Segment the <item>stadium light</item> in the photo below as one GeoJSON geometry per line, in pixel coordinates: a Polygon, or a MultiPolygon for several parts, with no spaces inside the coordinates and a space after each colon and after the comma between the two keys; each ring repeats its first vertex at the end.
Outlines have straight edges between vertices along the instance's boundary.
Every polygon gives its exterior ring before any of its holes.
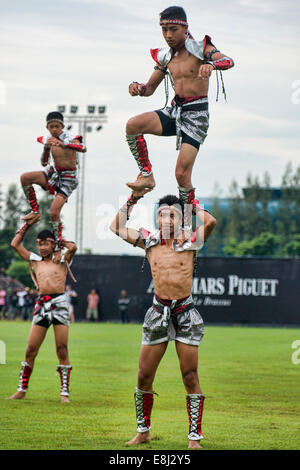
{"type": "Polygon", "coordinates": [[[64,113],[66,109],[66,106],[64,105],[59,105],[57,108],[60,113],[64,113]]]}
{"type": "Polygon", "coordinates": [[[70,108],[70,113],[75,114],[77,113],[78,107],[79,106],[72,105],[70,108]]]}
{"type": "Polygon", "coordinates": [[[100,114],[104,114],[106,110],[106,107],[104,106],[99,106],[98,109],[98,113],[100,114]]]}
{"type": "Polygon", "coordinates": [[[88,113],[91,114],[95,113],[96,106],[92,105],[88,105],[87,110],[88,108],[88,113]]]}

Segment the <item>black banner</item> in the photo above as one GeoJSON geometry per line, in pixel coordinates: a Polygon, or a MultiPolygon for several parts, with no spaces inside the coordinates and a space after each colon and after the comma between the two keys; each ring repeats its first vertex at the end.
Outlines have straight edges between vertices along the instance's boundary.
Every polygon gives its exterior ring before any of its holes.
{"type": "MultiPolygon", "coordinates": [[[[205,322],[210,323],[243,323],[300,325],[300,259],[219,258],[199,258],[197,273],[193,280],[193,292],[194,301],[205,322]]],[[[146,261],[142,272],[143,258],[139,256],[76,255],[72,268],[78,284],[72,283],[72,288],[78,292],[78,303],[75,307],[76,318],[83,319],[87,308],[87,295],[93,287],[97,290],[101,298],[99,311],[101,321],[120,321],[120,316],[118,308],[118,300],[121,290],[125,289],[130,300],[128,311],[131,322],[142,322],[146,311],[151,304],[154,291],[152,278],[148,262],[146,261]]]]}

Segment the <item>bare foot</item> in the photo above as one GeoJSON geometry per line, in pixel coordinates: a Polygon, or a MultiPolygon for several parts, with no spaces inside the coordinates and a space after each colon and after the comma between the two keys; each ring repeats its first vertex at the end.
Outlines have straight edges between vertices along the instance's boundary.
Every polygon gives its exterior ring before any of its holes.
{"type": "Polygon", "coordinates": [[[29,221],[34,223],[40,220],[41,218],[41,214],[38,212],[33,212],[33,211],[23,217],[22,218],[23,221],[29,222],[29,221]]]}
{"type": "Polygon", "coordinates": [[[201,445],[200,444],[200,440],[189,440],[189,443],[188,448],[190,449],[194,449],[194,450],[198,449],[202,449],[201,445]]]}
{"type": "Polygon", "coordinates": [[[16,400],[22,399],[25,399],[26,393],[27,392],[18,391],[16,392],[11,396],[7,398],[9,399],[16,400]]]}
{"type": "Polygon", "coordinates": [[[68,397],[63,395],[59,396],[61,397],[61,403],[70,403],[70,401],[68,397]]]}
{"type": "Polygon", "coordinates": [[[148,176],[143,176],[140,174],[139,174],[135,182],[131,183],[131,182],[126,183],[128,187],[132,189],[133,190],[140,190],[146,188],[150,190],[154,189],[155,185],[155,181],[153,175],[154,174],[152,174],[148,176]]]}
{"type": "Polygon", "coordinates": [[[141,444],[145,443],[149,443],[151,440],[150,433],[149,431],[145,431],[147,432],[139,433],[131,440],[125,443],[125,445],[129,446],[141,444]]]}

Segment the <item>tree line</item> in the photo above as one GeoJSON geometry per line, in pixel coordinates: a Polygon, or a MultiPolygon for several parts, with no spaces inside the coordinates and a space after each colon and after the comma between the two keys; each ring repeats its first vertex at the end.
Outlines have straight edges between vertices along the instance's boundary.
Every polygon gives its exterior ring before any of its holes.
{"type": "Polygon", "coordinates": [[[248,173],[243,190],[234,178],[231,183],[226,198],[226,208],[224,208],[224,197],[220,197],[221,191],[219,187],[213,201],[211,211],[217,220],[217,225],[204,249],[198,255],[203,256],[236,256],[259,257],[300,257],[300,166],[293,170],[292,164],[288,163],[282,176],[280,186],[276,189],[272,187],[270,175],[267,171],[261,179],[248,173]]]}
{"type": "MultiPolygon", "coordinates": [[[[236,256],[259,257],[300,257],[300,166],[295,169],[288,163],[282,176],[281,183],[277,189],[272,188],[270,175],[267,171],[261,178],[248,174],[243,190],[235,179],[233,179],[225,196],[220,186],[216,188],[211,211],[217,220],[217,225],[208,242],[200,252],[198,256],[224,256],[231,257],[236,256]]],[[[27,264],[19,260],[14,251],[9,245],[16,231],[21,225],[21,217],[28,212],[28,204],[22,191],[18,185],[14,183],[9,186],[5,195],[0,189],[0,268],[7,269],[7,274],[31,286],[31,280],[28,273],[27,264]]],[[[26,249],[36,251],[35,240],[38,232],[50,226],[49,210],[53,197],[45,192],[38,195],[42,218],[40,223],[33,226],[26,236],[26,249]]]]}

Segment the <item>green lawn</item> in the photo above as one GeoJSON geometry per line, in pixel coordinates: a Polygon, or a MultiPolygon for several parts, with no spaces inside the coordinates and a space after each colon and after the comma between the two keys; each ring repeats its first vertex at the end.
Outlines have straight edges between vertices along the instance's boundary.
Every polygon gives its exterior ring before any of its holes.
{"type": "MultiPolygon", "coordinates": [[[[56,372],[57,361],[54,345],[53,332],[51,328],[36,360],[26,400],[22,401],[6,400],[16,389],[30,326],[30,322],[16,322],[0,321],[0,340],[5,342],[7,350],[7,364],[0,366],[0,449],[24,449],[125,450],[124,442],[135,435],[136,427],[133,394],[135,390],[141,334],[141,325],[75,323],[70,328],[70,355],[73,368],[71,375],[71,404],[61,404],[59,400],[59,378],[56,372]]],[[[199,350],[199,373],[201,385],[206,397],[203,420],[203,449],[212,450],[265,449],[300,449],[300,366],[291,362],[293,340],[300,340],[300,329],[207,326],[205,336],[199,350]]],[[[152,436],[156,438],[142,449],[161,450],[186,450],[188,426],[184,388],[182,384],[174,344],[171,342],[158,370],[154,388],[160,397],[155,396],[152,417],[152,436]]]]}

